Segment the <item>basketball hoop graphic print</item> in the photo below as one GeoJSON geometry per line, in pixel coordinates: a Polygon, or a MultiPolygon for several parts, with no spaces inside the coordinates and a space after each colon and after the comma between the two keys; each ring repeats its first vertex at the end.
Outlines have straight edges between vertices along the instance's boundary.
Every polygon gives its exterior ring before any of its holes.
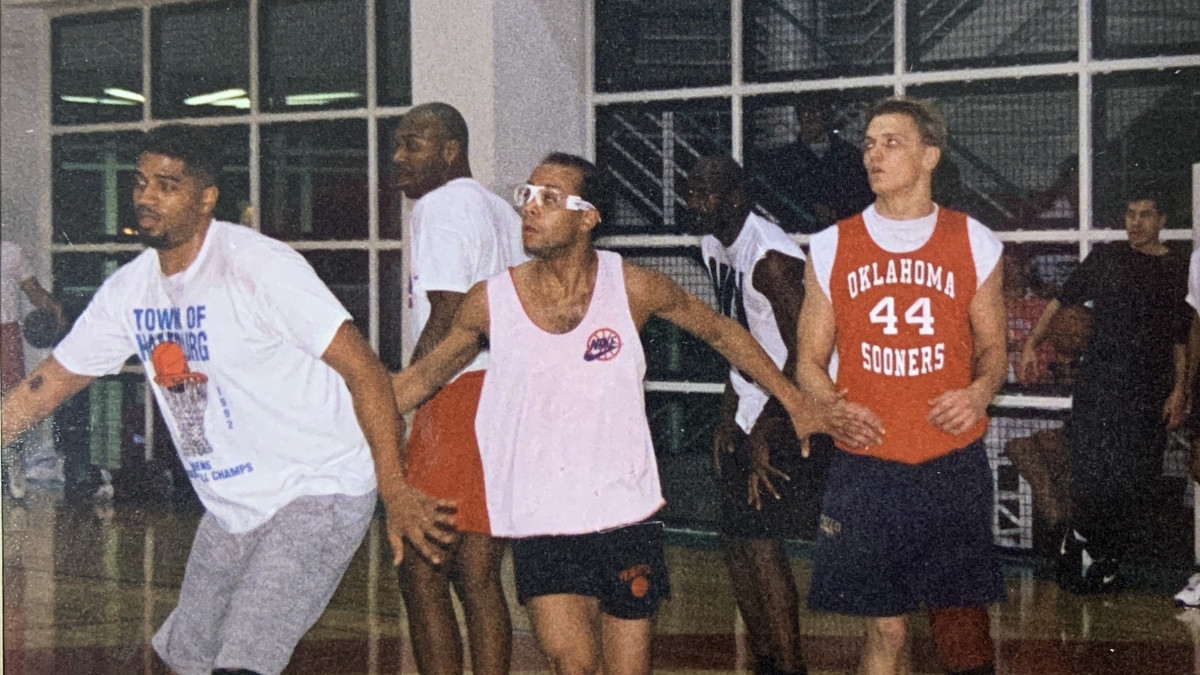
{"type": "Polygon", "coordinates": [[[213,452],[204,431],[204,421],[207,404],[207,375],[190,371],[182,348],[178,343],[168,341],[157,344],[150,355],[156,374],[154,380],[162,389],[169,409],[176,421],[180,454],[187,457],[207,455],[213,452]]]}
{"type": "Polygon", "coordinates": [[[584,357],[584,361],[607,361],[616,357],[622,346],[621,338],[614,330],[607,328],[602,328],[593,332],[588,338],[584,357]]]}

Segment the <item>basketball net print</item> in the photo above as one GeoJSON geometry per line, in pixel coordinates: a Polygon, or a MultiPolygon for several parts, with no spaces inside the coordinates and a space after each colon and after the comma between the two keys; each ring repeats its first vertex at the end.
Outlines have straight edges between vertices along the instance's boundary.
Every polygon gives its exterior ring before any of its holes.
{"type": "Polygon", "coordinates": [[[170,412],[175,419],[178,433],[177,443],[180,454],[189,457],[206,455],[214,452],[204,432],[204,421],[207,404],[207,375],[190,371],[182,346],[175,342],[165,341],[155,346],[151,353],[151,359],[155,372],[154,382],[161,387],[170,412]]]}

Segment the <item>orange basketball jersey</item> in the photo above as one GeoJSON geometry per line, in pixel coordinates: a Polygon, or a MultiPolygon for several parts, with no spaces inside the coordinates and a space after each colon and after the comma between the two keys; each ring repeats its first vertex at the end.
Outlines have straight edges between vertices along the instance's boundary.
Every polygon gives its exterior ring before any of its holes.
{"type": "Polygon", "coordinates": [[[935,429],[926,419],[932,399],[949,390],[962,388],[970,384],[973,347],[968,310],[976,291],[977,281],[965,214],[941,208],[931,237],[919,250],[893,254],[879,247],[869,235],[861,213],[839,222],[837,248],[831,271],[830,294],[837,326],[838,388],[847,390],[847,400],[863,404],[882,418],[886,431],[883,445],[855,451],[893,461],[915,464],[942,456],[981,437],[989,420],[982,419],[963,434],[953,435],[935,429]]]}

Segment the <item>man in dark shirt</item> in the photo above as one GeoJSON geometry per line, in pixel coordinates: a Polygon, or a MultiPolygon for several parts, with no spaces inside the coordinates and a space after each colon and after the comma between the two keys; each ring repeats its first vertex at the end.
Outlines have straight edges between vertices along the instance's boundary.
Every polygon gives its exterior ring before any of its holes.
{"type": "Polygon", "coordinates": [[[1119,561],[1132,533],[1146,513],[1153,480],[1160,474],[1167,430],[1183,422],[1185,403],[1185,349],[1190,317],[1185,302],[1188,258],[1167,248],[1158,237],[1167,219],[1163,197],[1145,190],[1131,196],[1124,218],[1129,241],[1097,246],[1070,277],[1056,299],[1050,302],[1032,331],[1023,350],[1019,375],[1024,381],[1033,375],[1037,360],[1036,350],[1058,308],[1093,302],[1093,326],[1075,382],[1072,412],[1068,424],[1074,512],[1060,551],[1060,583],[1074,592],[1094,592],[1114,588],[1119,584],[1119,561]]]}
{"type": "Polygon", "coordinates": [[[799,130],[795,141],[778,149],[770,158],[766,168],[769,182],[796,213],[797,224],[801,232],[815,232],[862,210],[874,200],[863,164],[861,149],[843,139],[830,129],[826,119],[828,112],[824,106],[809,103],[796,106],[795,112],[799,130]]]}

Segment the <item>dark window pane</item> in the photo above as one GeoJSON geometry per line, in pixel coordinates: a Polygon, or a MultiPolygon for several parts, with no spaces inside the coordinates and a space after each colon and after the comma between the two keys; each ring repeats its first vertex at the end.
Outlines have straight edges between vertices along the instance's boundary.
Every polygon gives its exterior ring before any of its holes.
{"type": "MultiPolygon", "coordinates": [[[[1038,364],[1028,384],[1017,383],[1017,372],[1022,351],[1029,334],[1050,301],[1054,299],[1069,276],[1079,266],[1079,246],[1074,244],[1008,242],[1005,246],[1003,261],[1004,296],[1007,313],[1007,349],[1009,370],[1004,392],[1037,395],[1069,395],[1083,342],[1063,329],[1069,326],[1060,319],[1055,322],[1037,351],[1038,364]]],[[[1080,334],[1086,339],[1086,332],[1080,334]]]]}
{"type": "Polygon", "coordinates": [[[620,0],[596,0],[595,5],[595,86],[597,91],[619,91],[675,88],[727,84],[731,82],[730,49],[730,4],[719,0],[648,0],[636,3],[620,0]]]}
{"type": "Polygon", "coordinates": [[[683,217],[685,171],[698,156],[714,153],[729,153],[731,148],[731,108],[728,99],[717,99],[648,104],[621,104],[596,108],[596,162],[612,194],[608,204],[601,206],[605,218],[600,227],[600,234],[683,232],[683,217]]]}
{"type": "Polygon", "coordinates": [[[284,239],[366,239],[368,218],[366,122],[362,120],[345,120],[267,125],[262,128],[262,230],[269,235],[284,239]]]}
{"type": "Polygon", "coordinates": [[[811,233],[862,210],[874,200],[862,161],[863,109],[871,102],[891,94],[886,88],[748,98],[745,102],[744,125],[746,175],[750,191],[759,211],[776,221],[787,231],[811,233]]]}
{"type": "Polygon", "coordinates": [[[118,133],[66,135],[53,138],[53,172],[52,183],[54,240],[58,243],[82,243],[134,241],[135,220],[131,200],[132,179],[140,134],[133,132],[118,133]]]}
{"type": "MultiPolygon", "coordinates": [[[[641,337],[646,355],[648,378],[660,380],[685,380],[695,382],[723,382],[728,375],[728,365],[722,357],[705,343],[672,323],[653,318],[642,328],[641,337]]],[[[667,274],[685,289],[715,308],[716,298],[709,275],[700,261],[698,248],[674,248],[670,249],[627,249],[619,251],[629,262],[667,274]]]]}
{"type": "Polygon", "coordinates": [[[864,3],[841,0],[814,2],[807,0],[753,0],[745,3],[744,34],[744,76],[747,81],[763,81],[797,79],[801,77],[833,77],[891,72],[893,68],[894,36],[893,3],[889,1],[864,3]]]}
{"type": "Polygon", "coordinates": [[[379,187],[377,196],[379,209],[379,237],[387,239],[401,239],[403,234],[402,217],[403,195],[397,187],[392,162],[394,145],[393,134],[399,122],[399,118],[377,120],[378,144],[379,187]]]}
{"type": "Polygon", "coordinates": [[[1131,190],[1153,185],[1170,199],[1167,228],[1191,228],[1192,166],[1200,160],[1200,68],[1168,71],[1136,72],[1097,76],[1094,81],[1093,174],[1095,227],[1122,228],[1125,200],[1131,190]]]}
{"type": "Polygon", "coordinates": [[[910,62],[918,69],[926,70],[976,66],[996,66],[1074,60],[1078,52],[1078,13],[1076,0],[1045,0],[1038,2],[1012,2],[1005,0],[988,0],[981,2],[953,2],[944,0],[920,3],[920,12],[910,12],[908,18],[909,35],[907,43],[910,62]]]}
{"type": "Polygon", "coordinates": [[[364,107],[366,102],[365,4],[360,0],[272,0],[262,4],[260,11],[260,107],[265,110],[302,111],[323,108],[345,108],[364,107]]]}
{"type": "MultiPolygon", "coordinates": [[[[82,243],[136,241],[132,196],[133,177],[140,134],[133,132],[68,135],[53,138],[53,206],[54,240],[59,243],[82,243]]],[[[249,205],[248,128],[240,125],[216,129],[225,148],[226,167],[219,180],[220,195],[214,214],[217,219],[239,222],[244,207],[249,205]]]]}
{"type": "Polygon", "coordinates": [[[153,9],[153,112],[155,117],[188,117],[245,114],[249,112],[248,8],[245,0],[234,0],[224,2],[194,4],[153,9]]]}
{"type": "Polygon", "coordinates": [[[1200,7],[1195,0],[1095,0],[1093,9],[1095,56],[1099,58],[1114,58],[1200,53],[1200,7]]]}
{"type": "Polygon", "coordinates": [[[399,370],[403,364],[403,336],[402,317],[407,305],[408,293],[408,284],[403,268],[402,252],[397,250],[380,252],[379,275],[380,318],[379,331],[379,352],[381,360],[390,370],[399,370]]]}
{"type": "Polygon", "coordinates": [[[646,411],[657,457],[663,493],[666,503],[659,515],[668,524],[679,527],[696,527],[711,530],[719,523],[722,492],[712,470],[712,434],[719,415],[721,396],[714,394],[683,394],[650,391],[646,395],[646,411]]]}
{"type": "Polygon", "coordinates": [[[915,97],[932,99],[943,111],[949,132],[949,142],[935,176],[943,205],[963,210],[994,230],[1077,228],[1075,193],[1078,185],[1074,167],[1078,165],[1077,85],[1074,78],[1051,77],[1045,78],[936,85],[915,88],[909,92],[915,97]]]}
{"type": "Polygon", "coordinates": [[[377,96],[379,105],[411,105],[411,38],[409,0],[376,0],[377,57],[377,96]]]}
{"type": "Polygon", "coordinates": [[[141,13],[137,10],[57,18],[52,21],[53,82],[52,106],[54,123],[61,124],[136,121],[142,119],[142,36],[141,13]]]}
{"type": "Polygon", "coordinates": [[[368,311],[368,266],[367,251],[301,251],[304,256],[312,266],[318,275],[352,316],[356,325],[365,337],[368,333],[369,320],[368,311]]]}
{"type": "Polygon", "coordinates": [[[103,281],[121,266],[136,257],[140,252],[135,251],[108,253],[89,252],[83,253],[54,253],[52,260],[54,283],[54,296],[62,304],[65,313],[72,321],[79,316],[103,281]]]}

